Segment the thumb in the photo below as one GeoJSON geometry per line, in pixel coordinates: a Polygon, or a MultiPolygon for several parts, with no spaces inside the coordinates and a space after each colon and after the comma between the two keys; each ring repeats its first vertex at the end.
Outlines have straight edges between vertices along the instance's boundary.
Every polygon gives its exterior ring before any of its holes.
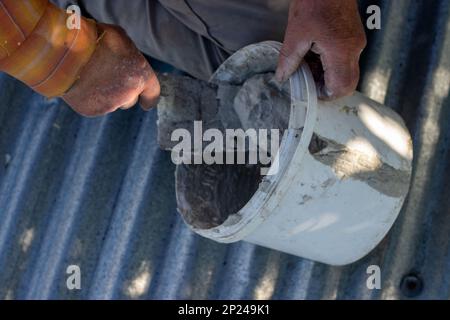
{"type": "Polygon", "coordinates": [[[324,75],[325,85],[321,96],[326,99],[334,99],[351,94],[356,89],[359,78],[359,71],[358,56],[346,55],[339,55],[334,51],[331,52],[325,51],[321,57],[324,71],[324,75]]]}

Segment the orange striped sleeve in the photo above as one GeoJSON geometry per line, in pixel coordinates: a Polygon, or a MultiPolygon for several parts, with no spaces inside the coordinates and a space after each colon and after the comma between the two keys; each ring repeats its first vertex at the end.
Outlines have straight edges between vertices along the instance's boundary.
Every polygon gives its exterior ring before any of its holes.
{"type": "Polygon", "coordinates": [[[26,1],[10,0],[0,0],[0,60],[10,55],[19,48],[20,44],[24,42],[26,38],[32,31],[35,27],[44,13],[48,3],[48,0],[30,0],[26,1]]]}
{"type": "Polygon", "coordinates": [[[64,11],[45,0],[0,0],[0,41],[2,45],[0,56],[0,70],[4,71],[25,83],[36,91],[48,97],[60,96],[67,92],[76,80],[83,66],[88,62],[96,47],[98,37],[96,25],[94,21],[82,18],[79,29],[67,28],[67,22],[69,15],[64,11]]]}

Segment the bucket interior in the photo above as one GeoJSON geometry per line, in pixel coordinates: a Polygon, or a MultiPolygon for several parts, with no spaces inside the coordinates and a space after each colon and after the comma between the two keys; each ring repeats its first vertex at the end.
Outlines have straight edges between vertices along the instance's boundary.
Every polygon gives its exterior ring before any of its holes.
{"type": "MultiPolygon", "coordinates": [[[[277,102],[276,108],[284,108],[285,123],[284,128],[280,128],[280,144],[275,162],[270,167],[268,176],[261,173],[262,164],[245,164],[181,165],[177,167],[176,175],[177,187],[177,202],[179,211],[188,225],[199,233],[203,231],[219,232],[225,228],[236,226],[258,214],[259,210],[267,199],[273,192],[283,176],[298,148],[303,135],[303,130],[307,116],[307,105],[306,101],[308,88],[305,82],[297,79],[296,85],[297,98],[292,100],[292,79],[285,102],[277,102]]],[[[271,112],[269,107],[260,115],[271,112]]],[[[264,129],[273,129],[267,125],[264,129]]]]}

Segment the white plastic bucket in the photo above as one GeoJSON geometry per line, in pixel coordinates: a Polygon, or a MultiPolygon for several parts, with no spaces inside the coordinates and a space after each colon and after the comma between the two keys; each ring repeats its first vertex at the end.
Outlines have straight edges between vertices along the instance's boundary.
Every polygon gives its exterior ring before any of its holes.
{"type": "MultiPolygon", "coordinates": [[[[242,210],[232,215],[220,226],[207,230],[192,228],[198,234],[219,242],[228,243],[241,240],[332,265],[344,265],[356,261],[367,254],[379,243],[389,230],[397,217],[408,191],[411,173],[412,151],[411,137],[402,120],[394,111],[358,93],[332,102],[318,101],[314,82],[308,65],[304,64],[290,80],[292,105],[289,128],[285,133],[278,153],[279,169],[277,174],[265,177],[258,190],[242,210]]],[[[231,83],[240,83],[253,74],[275,69],[281,44],[274,42],[266,42],[245,47],[228,59],[218,70],[212,78],[213,82],[223,81],[231,83]]]]}

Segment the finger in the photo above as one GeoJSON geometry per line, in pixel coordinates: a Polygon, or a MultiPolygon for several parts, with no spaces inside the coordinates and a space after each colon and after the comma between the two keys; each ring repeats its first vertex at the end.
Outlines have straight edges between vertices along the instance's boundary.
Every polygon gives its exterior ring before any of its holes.
{"type": "Polygon", "coordinates": [[[299,67],[302,62],[304,57],[311,47],[312,43],[309,41],[299,38],[298,31],[294,31],[288,28],[282,48],[280,52],[279,60],[278,65],[276,72],[276,79],[281,82],[285,82],[299,67]]]}
{"type": "Polygon", "coordinates": [[[321,57],[324,73],[324,79],[325,85],[319,93],[321,98],[329,100],[338,98],[352,94],[355,90],[358,84],[360,71],[359,68],[359,53],[356,54],[352,53],[339,53],[338,50],[333,49],[331,50],[322,51],[321,57]]]}
{"type": "Polygon", "coordinates": [[[139,99],[139,96],[137,96],[130,101],[131,102],[126,103],[120,107],[120,109],[125,110],[133,107],[134,106],[135,106],[139,99]]]}
{"type": "Polygon", "coordinates": [[[159,98],[161,90],[160,84],[154,72],[149,79],[146,83],[144,88],[140,95],[139,100],[139,102],[142,108],[147,111],[153,107],[157,105],[159,98]]]}

